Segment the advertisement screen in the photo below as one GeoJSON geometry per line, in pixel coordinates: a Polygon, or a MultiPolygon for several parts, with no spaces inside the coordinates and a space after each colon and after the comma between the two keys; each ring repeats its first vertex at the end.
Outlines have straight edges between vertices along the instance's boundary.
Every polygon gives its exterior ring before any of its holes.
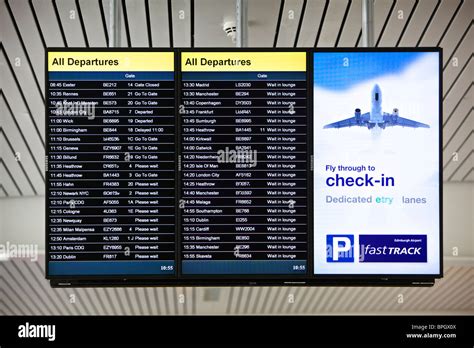
{"type": "Polygon", "coordinates": [[[313,93],[314,159],[314,275],[440,275],[440,163],[439,159],[440,131],[440,108],[439,51],[378,51],[320,51],[313,53],[314,85],[313,93]]]}

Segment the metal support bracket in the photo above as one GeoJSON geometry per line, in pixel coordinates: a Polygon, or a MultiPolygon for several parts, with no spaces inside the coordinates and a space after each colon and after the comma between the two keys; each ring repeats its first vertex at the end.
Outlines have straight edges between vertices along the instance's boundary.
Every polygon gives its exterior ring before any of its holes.
{"type": "Polygon", "coordinates": [[[236,0],[236,47],[248,47],[248,0],[236,0]]]}
{"type": "Polygon", "coordinates": [[[109,0],[109,47],[120,47],[121,45],[121,0],[109,0]]]}
{"type": "Polygon", "coordinates": [[[362,5],[362,43],[364,47],[374,47],[374,0],[363,0],[362,5]]]}

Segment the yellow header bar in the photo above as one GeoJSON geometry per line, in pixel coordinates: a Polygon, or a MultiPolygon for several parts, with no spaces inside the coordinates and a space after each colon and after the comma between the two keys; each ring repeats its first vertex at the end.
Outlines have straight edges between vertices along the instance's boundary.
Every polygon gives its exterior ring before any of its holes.
{"type": "Polygon", "coordinates": [[[236,51],[234,52],[183,52],[181,56],[181,69],[183,72],[224,71],[264,71],[268,72],[273,71],[306,71],[306,52],[240,52],[236,51]]]}
{"type": "Polygon", "coordinates": [[[112,51],[104,52],[74,52],[67,51],[63,52],[48,52],[48,71],[174,71],[174,52],[116,52],[112,51]]]}

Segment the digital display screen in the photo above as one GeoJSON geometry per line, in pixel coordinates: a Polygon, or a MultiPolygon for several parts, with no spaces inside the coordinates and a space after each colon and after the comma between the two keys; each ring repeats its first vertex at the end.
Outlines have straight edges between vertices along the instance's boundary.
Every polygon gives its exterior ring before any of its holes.
{"type": "Polygon", "coordinates": [[[307,88],[307,57],[305,52],[183,52],[181,54],[181,152],[181,249],[183,274],[307,274],[308,223],[307,146],[308,135],[307,88]]]}
{"type": "Polygon", "coordinates": [[[62,279],[82,281],[133,280],[169,284],[315,284],[326,280],[396,276],[439,277],[442,273],[440,259],[440,119],[440,51],[436,49],[311,49],[68,49],[60,48],[47,51],[46,80],[46,170],[46,276],[54,282],[62,279]]]}
{"type": "Polygon", "coordinates": [[[174,52],[75,52],[48,52],[47,99],[47,148],[48,152],[47,189],[47,219],[48,275],[148,275],[171,276],[175,274],[176,259],[175,206],[175,109],[174,52]]]}
{"type": "Polygon", "coordinates": [[[436,275],[440,273],[440,169],[439,146],[440,103],[439,52],[402,51],[336,52],[313,53],[314,81],[313,95],[314,103],[314,232],[314,274],[404,274],[429,274],[436,275]]]}

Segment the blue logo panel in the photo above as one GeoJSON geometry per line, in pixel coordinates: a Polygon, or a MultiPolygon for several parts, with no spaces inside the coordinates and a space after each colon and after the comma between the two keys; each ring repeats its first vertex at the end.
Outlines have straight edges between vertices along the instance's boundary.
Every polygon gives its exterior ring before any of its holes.
{"type": "Polygon", "coordinates": [[[326,247],[327,253],[327,262],[354,262],[354,235],[327,235],[327,243],[326,247]]]}
{"type": "Polygon", "coordinates": [[[360,253],[360,257],[359,262],[427,262],[427,235],[359,235],[360,253]]]}

